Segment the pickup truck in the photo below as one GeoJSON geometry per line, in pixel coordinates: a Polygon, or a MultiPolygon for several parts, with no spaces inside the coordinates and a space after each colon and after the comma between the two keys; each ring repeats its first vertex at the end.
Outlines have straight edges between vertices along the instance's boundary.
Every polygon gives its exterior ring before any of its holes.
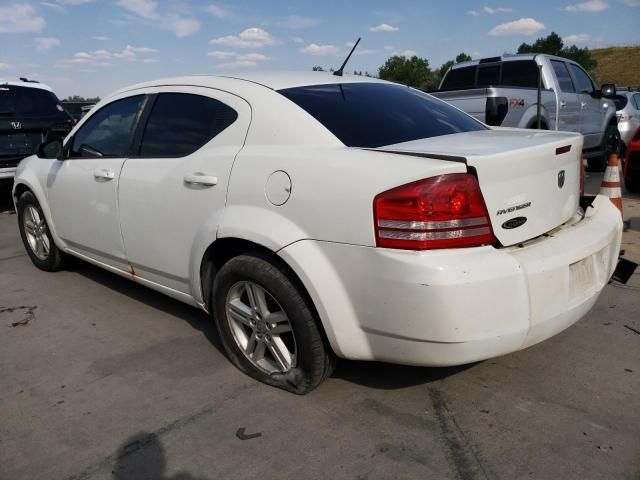
{"type": "Polygon", "coordinates": [[[462,110],[489,125],[498,127],[537,128],[538,106],[538,79],[541,72],[540,111],[540,129],[580,132],[584,138],[583,155],[587,160],[589,169],[593,171],[604,171],[609,153],[618,147],[620,135],[617,126],[616,108],[613,99],[615,95],[615,85],[603,85],[601,90],[583,68],[575,62],[564,58],[543,54],[521,54],[487,58],[460,63],[451,67],[443,78],[438,90],[430,93],[462,110]]]}

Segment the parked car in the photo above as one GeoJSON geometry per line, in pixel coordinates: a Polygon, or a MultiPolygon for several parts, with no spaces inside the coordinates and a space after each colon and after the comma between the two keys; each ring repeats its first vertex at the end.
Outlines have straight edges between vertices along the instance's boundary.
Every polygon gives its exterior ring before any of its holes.
{"type": "Polygon", "coordinates": [[[564,58],[541,54],[520,54],[487,58],[456,64],[445,74],[438,91],[432,93],[489,125],[532,129],[537,127],[537,105],[538,67],[541,66],[542,86],[540,109],[542,129],[578,132],[584,136],[584,153],[591,171],[604,171],[610,152],[618,147],[620,135],[617,126],[615,106],[612,100],[615,96],[615,85],[604,85],[601,90],[583,68],[577,63],[564,58]]]}
{"type": "Polygon", "coordinates": [[[80,120],[86,113],[88,111],[95,105],[95,101],[63,101],[62,104],[65,109],[72,117],[76,122],[80,120]]]}
{"type": "Polygon", "coordinates": [[[22,239],[33,264],[47,272],[61,269],[70,254],[212,313],[225,351],[238,369],[263,382],[301,394],[310,391],[331,373],[336,357],[435,366],[464,364],[524,349],[564,330],[589,311],[612,274],[619,253],[622,225],[620,213],[606,197],[596,196],[585,211],[580,205],[582,135],[571,133],[492,129],[448,104],[415,89],[371,78],[311,72],[296,74],[262,72],[240,77],[191,76],[144,83],[123,89],[98,103],[63,142],[54,140],[19,165],[13,192],[22,239]]]}
{"type": "Polygon", "coordinates": [[[613,99],[616,106],[618,126],[622,143],[622,155],[624,156],[625,151],[631,139],[632,135],[640,125],[640,92],[636,91],[631,91],[628,89],[618,88],[615,96],[613,99]]]}
{"type": "Polygon", "coordinates": [[[630,192],[635,193],[640,193],[640,127],[638,127],[629,139],[626,150],[626,155],[623,170],[626,189],[630,192]]]}
{"type": "Polygon", "coordinates": [[[22,159],[35,153],[43,141],[66,136],[71,129],[73,123],[71,118],[65,111],[57,97],[48,86],[25,78],[17,82],[0,82],[0,180],[13,178],[16,166],[22,159]]]}

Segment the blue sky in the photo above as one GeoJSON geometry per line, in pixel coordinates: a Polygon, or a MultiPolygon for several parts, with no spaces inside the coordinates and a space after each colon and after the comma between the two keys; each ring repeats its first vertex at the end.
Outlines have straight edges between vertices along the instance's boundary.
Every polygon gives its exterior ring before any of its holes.
{"type": "Polygon", "coordinates": [[[482,0],[418,1],[390,0],[346,1],[280,1],[112,0],[71,0],[25,1],[0,0],[0,78],[11,79],[24,75],[50,84],[61,98],[69,95],[102,96],[131,83],[172,75],[254,69],[284,69],[307,70],[318,64],[326,68],[339,66],[353,40],[362,36],[362,41],[348,68],[373,72],[392,54],[417,55],[428,59],[432,67],[437,67],[463,51],[476,58],[515,51],[522,41],[530,42],[555,30],[568,43],[591,47],[640,44],[640,0],[588,0],[486,1],[482,0]]]}

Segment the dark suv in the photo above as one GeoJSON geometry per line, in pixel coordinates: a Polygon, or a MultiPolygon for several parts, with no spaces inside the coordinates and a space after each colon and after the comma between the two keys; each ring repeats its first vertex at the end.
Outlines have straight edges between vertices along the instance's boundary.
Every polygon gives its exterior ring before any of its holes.
{"type": "Polygon", "coordinates": [[[0,179],[6,179],[13,178],[16,167],[20,160],[37,152],[39,146],[43,141],[66,136],[75,122],[62,106],[60,101],[48,86],[32,81],[22,79],[18,82],[6,82],[0,83],[0,179]]]}

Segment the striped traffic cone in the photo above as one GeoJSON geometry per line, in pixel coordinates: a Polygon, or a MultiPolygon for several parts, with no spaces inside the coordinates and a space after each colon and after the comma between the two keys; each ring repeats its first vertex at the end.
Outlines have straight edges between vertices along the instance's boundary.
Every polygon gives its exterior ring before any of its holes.
{"type": "Polygon", "coordinates": [[[600,190],[600,194],[608,197],[617,208],[623,216],[623,208],[621,194],[620,174],[619,165],[619,160],[617,155],[614,153],[610,155],[600,190]]]}

